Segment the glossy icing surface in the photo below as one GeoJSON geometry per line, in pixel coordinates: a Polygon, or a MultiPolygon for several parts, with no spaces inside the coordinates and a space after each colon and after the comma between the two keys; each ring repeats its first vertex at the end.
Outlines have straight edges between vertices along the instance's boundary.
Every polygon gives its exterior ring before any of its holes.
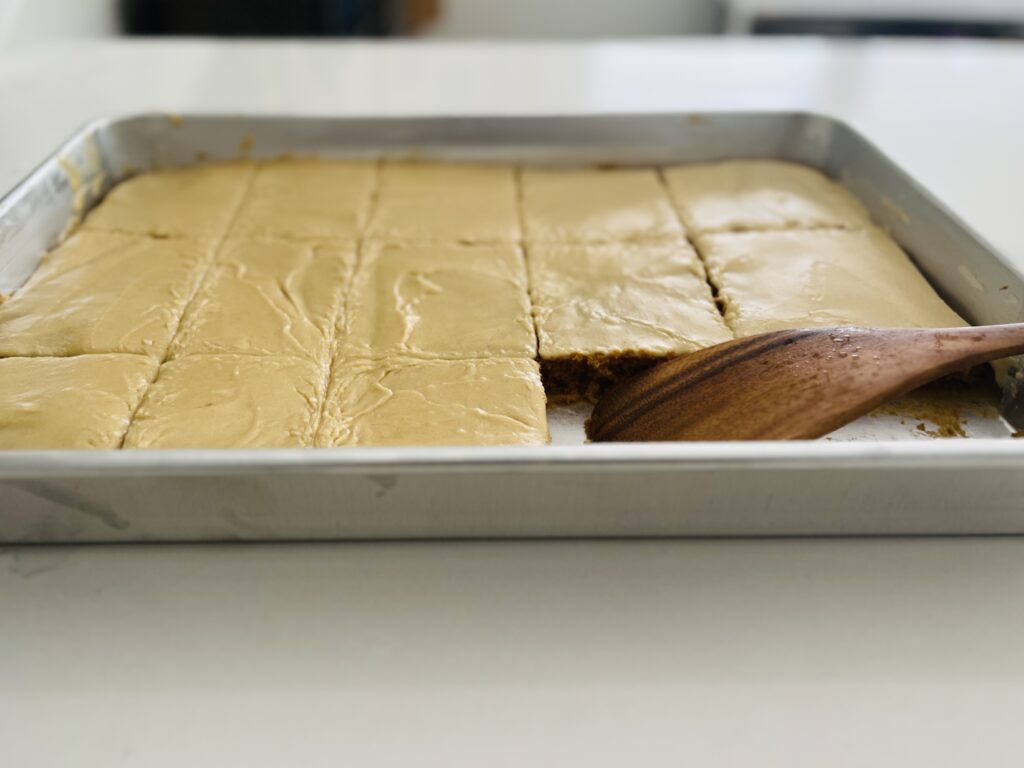
{"type": "Polygon", "coordinates": [[[870,226],[869,216],[859,201],[842,187],[814,168],[780,161],[751,160],[681,166],[665,169],[665,178],[680,215],[691,236],[712,232],[812,228],[857,228],[870,226]]]}
{"type": "Polygon", "coordinates": [[[378,168],[375,163],[310,159],[293,159],[265,162],[257,168],[247,195],[230,229],[230,235],[246,237],[268,237],[312,241],[356,241],[365,227],[378,168]]]}
{"type": "Polygon", "coordinates": [[[522,170],[522,201],[525,236],[528,243],[579,243],[643,241],[683,238],[683,231],[664,187],[654,169],[527,169],[522,170]]]}
{"type": "Polygon", "coordinates": [[[714,234],[701,237],[696,242],[725,306],[725,319],[738,337],[787,328],[851,325],[871,327],[952,327],[966,324],[943,301],[896,243],[879,229],[851,231],[834,230],[714,234]]]}
{"type": "Polygon", "coordinates": [[[341,360],[336,366],[317,440],[319,446],[424,445],[477,445],[543,443],[549,440],[544,396],[538,364],[533,360],[492,358],[481,360],[341,360]]]}
{"type": "Polygon", "coordinates": [[[150,355],[159,360],[165,355],[182,313],[214,255],[214,241],[190,239],[156,239],[116,233],[79,232],[48,255],[26,284],[0,306],[0,356],[65,356],[92,353],[124,352],[150,355]]]}
{"type": "Polygon", "coordinates": [[[114,187],[99,205],[86,218],[82,226],[84,230],[124,232],[157,237],[178,237],[185,236],[218,237],[227,233],[252,182],[256,166],[250,162],[240,162],[208,164],[154,171],[130,178],[114,187]]]}
{"type": "Polygon", "coordinates": [[[323,367],[307,361],[293,358],[250,355],[197,355],[173,360],[161,366],[158,378],[149,389],[133,420],[124,442],[124,448],[252,448],[311,446],[324,383],[323,367]]]}
{"type": "Polygon", "coordinates": [[[143,355],[106,354],[59,358],[43,357],[21,357],[0,359],[0,449],[113,449],[119,447],[129,426],[129,420],[157,370],[157,362],[143,355]]]}
{"type": "Polygon", "coordinates": [[[278,240],[257,240],[229,238],[221,246],[217,263],[206,277],[202,287],[186,311],[170,354],[174,357],[196,354],[231,353],[296,356],[323,363],[329,358],[334,323],[341,310],[346,287],[356,258],[355,249],[350,246],[333,246],[278,240]]]}
{"type": "Polygon", "coordinates": [[[347,352],[364,356],[477,357],[535,357],[536,339],[530,312],[525,264],[519,246],[405,245],[373,244],[365,248],[351,289],[346,332],[341,333],[347,352]]]}
{"type": "Polygon", "coordinates": [[[514,168],[510,166],[456,164],[444,165],[421,163],[386,163],[381,166],[377,202],[366,235],[368,239],[396,241],[422,241],[440,243],[515,243],[521,239],[514,168]]]}
{"type": "Polygon", "coordinates": [[[530,247],[530,283],[541,358],[554,359],[583,355],[626,355],[659,356],[689,352],[733,338],[715,305],[700,261],[692,247],[683,241],[646,245],[622,244],[530,247]]]}

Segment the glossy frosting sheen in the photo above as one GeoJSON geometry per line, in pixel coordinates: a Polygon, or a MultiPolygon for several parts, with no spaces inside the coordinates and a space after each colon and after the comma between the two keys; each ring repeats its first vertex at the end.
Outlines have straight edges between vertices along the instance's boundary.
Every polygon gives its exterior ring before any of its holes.
{"type": "Polygon", "coordinates": [[[34,275],[13,297],[0,305],[0,356],[32,355],[39,356],[63,356],[90,353],[125,352],[163,358],[185,307],[213,256],[214,241],[187,239],[154,239],[114,233],[80,232],[46,257],[34,275]]]}
{"type": "Polygon", "coordinates": [[[643,241],[681,238],[684,233],[656,171],[649,169],[608,170],[586,169],[548,170],[527,168],[522,171],[522,194],[525,235],[529,243],[579,243],[643,241]]]}
{"type": "Polygon", "coordinates": [[[229,238],[221,247],[217,262],[185,314],[171,351],[171,357],[195,354],[226,353],[289,355],[322,362],[329,358],[334,323],[339,313],[355,258],[354,247],[339,247],[275,240],[256,240],[229,238]]]}
{"type": "Polygon", "coordinates": [[[196,236],[215,237],[226,234],[248,190],[255,172],[255,164],[248,162],[214,164],[155,171],[131,178],[114,187],[99,206],[87,217],[83,225],[84,230],[115,231],[162,237],[196,236]]]}
{"type": "Polygon", "coordinates": [[[871,225],[868,214],[860,203],[850,193],[815,169],[786,162],[751,160],[681,166],[665,170],[665,177],[681,217],[691,235],[720,231],[737,231],[803,228],[857,228],[871,225]]]}
{"type": "Polygon", "coordinates": [[[323,368],[307,361],[290,358],[247,355],[196,355],[171,361],[161,366],[157,380],[149,389],[127,434],[124,448],[228,448],[300,447],[311,445],[324,384],[323,368]]]}
{"type": "Polygon", "coordinates": [[[518,246],[402,245],[374,245],[365,248],[350,294],[347,329],[340,334],[348,351],[361,356],[483,357],[536,356],[536,340],[531,318],[524,259],[518,246]]]}
{"type": "Polygon", "coordinates": [[[726,308],[726,320],[738,336],[789,328],[848,325],[887,327],[954,327],[966,323],[946,305],[905,254],[883,231],[876,229],[853,231],[811,231],[715,234],[702,237],[697,243],[726,308]]]}
{"type": "Polygon", "coordinates": [[[129,420],[157,369],[157,362],[144,356],[115,354],[55,358],[36,357],[0,359],[0,449],[113,449],[119,447],[129,425],[129,420]]]}
{"type": "Polygon", "coordinates": [[[336,367],[317,440],[319,446],[426,445],[467,445],[541,443],[549,441],[544,396],[537,363],[531,359],[491,359],[483,360],[435,361],[387,360],[383,361],[341,360],[336,367]]]}
{"type": "Polygon", "coordinates": [[[262,163],[256,172],[245,200],[230,230],[230,234],[248,237],[271,237],[300,240],[339,241],[355,242],[365,225],[376,175],[376,165],[368,162],[352,162],[325,160],[284,160],[262,163]]]}
{"type": "Polygon", "coordinates": [[[514,167],[498,165],[447,165],[408,163],[387,163],[382,166],[375,210],[367,234],[368,239],[398,241],[421,241],[441,243],[473,243],[516,242],[520,240],[520,231],[514,167]]]}
{"type": "Polygon", "coordinates": [[[627,355],[656,356],[689,352],[733,338],[714,303],[698,256],[685,241],[652,245],[531,246],[529,262],[533,305],[542,359],[556,359],[584,355],[627,355]]]}

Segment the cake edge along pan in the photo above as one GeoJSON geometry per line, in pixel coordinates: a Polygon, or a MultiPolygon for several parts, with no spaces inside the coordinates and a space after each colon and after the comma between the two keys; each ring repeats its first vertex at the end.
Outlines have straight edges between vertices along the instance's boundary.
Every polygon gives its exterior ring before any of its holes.
{"type": "MultiPolygon", "coordinates": [[[[989,534],[1024,533],[1024,441],[961,439],[903,442],[694,443],[511,447],[141,451],[0,451],[0,542],[556,537],[575,536],[989,534]]],[[[133,172],[212,159],[306,154],[532,162],[547,164],[664,164],[755,157],[792,160],[820,168],[850,188],[905,248],[953,307],[977,324],[1024,320],[1024,276],[864,138],[843,123],[817,114],[768,112],[510,117],[346,118],[151,114],[97,121],[84,127],[0,202],[0,290],[9,291],[25,280],[45,251],[117,181],[133,172]]],[[[1003,394],[1006,417],[1018,423],[1018,380],[1012,368],[1003,394]]]]}

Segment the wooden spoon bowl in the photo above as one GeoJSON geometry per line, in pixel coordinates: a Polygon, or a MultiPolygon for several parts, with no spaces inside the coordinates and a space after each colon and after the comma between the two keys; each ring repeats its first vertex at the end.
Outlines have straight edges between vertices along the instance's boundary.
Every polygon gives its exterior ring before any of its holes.
{"type": "Polygon", "coordinates": [[[815,439],[831,432],[892,399],[936,379],[994,359],[1024,353],[1024,324],[944,329],[885,329],[839,328],[778,331],[731,341],[662,363],[612,388],[597,404],[586,428],[590,441],[749,440],[815,439]]]}

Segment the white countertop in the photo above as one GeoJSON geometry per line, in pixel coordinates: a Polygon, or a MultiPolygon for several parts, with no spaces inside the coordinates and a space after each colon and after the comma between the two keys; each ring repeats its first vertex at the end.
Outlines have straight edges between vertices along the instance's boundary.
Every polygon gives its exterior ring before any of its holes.
{"type": "MultiPolygon", "coordinates": [[[[0,759],[6,765],[427,765],[779,765],[986,765],[1020,763],[1016,731],[1024,690],[1024,539],[587,542],[16,548],[0,551],[0,759]]],[[[526,113],[799,108],[836,114],[864,132],[1000,248],[1024,265],[1021,183],[1024,173],[1024,46],[1009,44],[848,43],[694,41],[585,44],[411,44],[93,43],[0,57],[0,190],[11,186],[79,125],[94,117],[149,110],[332,114],[526,113]]]]}

